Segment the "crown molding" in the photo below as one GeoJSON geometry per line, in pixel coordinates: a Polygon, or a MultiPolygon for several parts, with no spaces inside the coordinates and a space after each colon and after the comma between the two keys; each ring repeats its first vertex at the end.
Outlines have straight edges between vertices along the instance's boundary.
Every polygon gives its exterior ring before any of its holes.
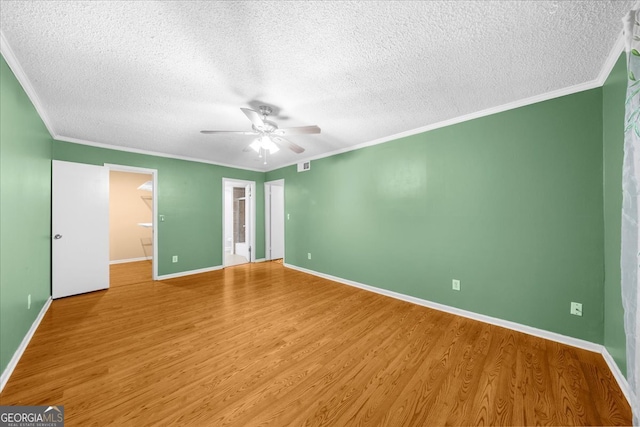
{"type": "Polygon", "coordinates": [[[47,129],[53,139],[60,141],[114,150],[174,159],[209,164],[236,169],[265,173],[265,169],[257,169],[244,167],[185,156],[176,155],[133,148],[112,145],[59,135],[55,130],[50,119],[29,79],[20,64],[15,55],[2,30],[0,30],[0,52],[30,100],[47,129]]]}
{"type": "Polygon", "coordinates": [[[303,158],[294,162],[268,170],[268,172],[297,164],[301,162],[316,160],[384,143],[403,138],[437,129],[496,114],[553,99],[597,88],[602,86],[598,79],[564,88],[494,107],[449,119],[414,129],[394,134],[388,136],[330,152],[314,156],[303,158]]]}
{"type": "Polygon", "coordinates": [[[56,138],[57,135],[53,126],[33,86],[21,66],[8,42],[5,37],[4,33],[0,29],[0,52],[18,81],[21,85],[40,117],[52,138],[56,138]]]}
{"type": "MultiPolygon", "coordinates": [[[[306,157],[268,169],[262,169],[250,168],[196,158],[106,144],[69,137],[57,134],[41,102],[30,81],[20,65],[2,31],[0,29],[0,51],[36,109],[52,137],[56,140],[108,149],[209,164],[256,172],[269,172],[294,165],[303,162],[316,160],[384,143],[487,116],[592,89],[603,86],[624,47],[623,35],[621,31],[598,75],[594,80],[519,100],[465,115],[452,118],[421,127],[406,131],[314,156],[306,157]]],[[[639,0],[634,7],[640,6],[639,0]]]]}
{"type": "Polygon", "coordinates": [[[256,169],[250,168],[202,159],[192,157],[177,155],[128,147],[119,146],[103,143],[99,143],[82,139],[60,136],[53,138],[58,141],[107,149],[132,153],[180,160],[208,164],[242,170],[264,173],[267,171],[260,169],[256,169]]]}
{"type": "Polygon", "coordinates": [[[599,87],[603,86],[611,73],[621,53],[623,53],[625,45],[623,32],[621,30],[615,43],[603,65],[598,76],[595,81],[597,82],[599,87]]]}
{"type": "MultiPolygon", "coordinates": [[[[300,160],[270,169],[267,172],[276,170],[303,162],[312,161],[387,142],[468,121],[553,99],[597,88],[603,86],[624,49],[624,38],[621,30],[598,75],[594,80],[530,97],[465,115],[456,117],[421,127],[388,136],[341,149],[318,155],[302,158],[300,160]]],[[[640,7],[640,1],[639,0],[633,8],[640,7]]]]}

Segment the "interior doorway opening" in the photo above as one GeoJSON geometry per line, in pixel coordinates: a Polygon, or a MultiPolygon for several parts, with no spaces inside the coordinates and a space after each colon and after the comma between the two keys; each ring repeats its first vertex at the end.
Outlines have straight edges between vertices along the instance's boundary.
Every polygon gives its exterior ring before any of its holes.
{"type": "Polygon", "coordinates": [[[223,183],[223,263],[225,267],[243,264],[255,261],[255,237],[254,233],[255,225],[255,182],[229,179],[224,178],[223,183]]]}
{"type": "Polygon", "coordinates": [[[157,235],[156,231],[157,193],[157,170],[117,165],[106,165],[109,169],[109,262],[113,273],[126,270],[132,283],[157,279],[157,235]],[[127,269],[115,267],[122,264],[126,264],[127,269]],[[135,274],[130,273],[135,270],[135,274]]]}
{"type": "Polygon", "coordinates": [[[284,260],[285,252],[285,210],[284,187],[284,179],[265,182],[265,260],[284,260]]]}

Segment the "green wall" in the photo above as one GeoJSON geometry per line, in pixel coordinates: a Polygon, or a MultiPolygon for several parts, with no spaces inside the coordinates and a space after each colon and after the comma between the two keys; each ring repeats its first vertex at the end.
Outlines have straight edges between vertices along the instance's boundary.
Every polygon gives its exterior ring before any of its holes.
{"type": "Polygon", "coordinates": [[[616,362],[622,373],[626,374],[626,340],[624,330],[624,313],[622,305],[621,288],[620,256],[621,246],[622,170],[623,159],[625,102],[627,81],[626,76],[626,59],[624,53],[619,59],[603,87],[603,145],[604,167],[604,245],[605,264],[604,301],[605,305],[604,344],[616,362]]]}
{"type": "Polygon", "coordinates": [[[51,138],[41,119],[2,56],[0,63],[0,233],[2,237],[0,241],[0,372],[3,372],[50,295],[50,212],[51,138]],[[31,309],[26,308],[29,293],[32,299],[31,309]]]}
{"type": "Polygon", "coordinates": [[[267,180],[285,178],[286,211],[291,217],[286,223],[286,263],[459,308],[595,342],[603,343],[603,273],[602,90],[598,88],[408,137],[396,141],[313,161],[309,172],[297,173],[294,166],[267,173],[267,180]],[[582,302],[584,317],[569,315],[570,301],[582,302]],[[461,279],[461,292],[451,291],[451,279],[461,279]]]}
{"type": "Polygon", "coordinates": [[[158,223],[160,276],[222,265],[222,177],[257,181],[256,258],[264,257],[263,181],[286,179],[286,263],[491,316],[512,321],[606,345],[621,369],[626,370],[619,267],[623,103],[626,82],[624,60],[619,60],[604,87],[559,98],[359,150],[313,161],[311,171],[298,174],[293,166],[264,174],[202,163],[118,151],[51,140],[41,120],[3,59],[1,65],[0,223],[2,236],[0,258],[0,371],[4,369],[50,294],[50,159],[57,159],[99,165],[111,163],[159,170],[158,206],[166,221],[158,223]],[[583,302],[583,318],[569,315],[569,302],[583,302]],[[453,278],[461,280],[461,292],[450,290],[453,278]],[[34,303],[29,311],[25,306],[29,293],[34,303]],[[180,263],[171,263],[171,255],[179,255],[180,263]]]}
{"type": "Polygon", "coordinates": [[[50,294],[51,159],[100,165],[107,163],[158,169],[158,212],[166,217],[157,227],[159,256],[158,273],[162,275],[194,270],[222,265],[222,177],[256,181],[256,258],[264,258],[264,173],[254,172],[208,164],[92,147],[53,140],[20,84],[2,58],[0,73],[1,80],[0,137],[0,221],[1,231],[0,274],[0,372],[4,371],[50,294]],[[31,293],[32,308],[27,310],[27,297],[31,293]],[[171,255],[179,255],[179,263],[171,263],[171,255]]]}
{"type": "Polygon", "coordinates": [[[58,141],[53,142],[53,159],[99,165],[106,163],[147,168],[158,170],[158,214],[164,215],[166,221],[158,223],[158,274],[163,275],[188,271],[222,265],[222,178],[229,178],[256,181],[256,259],[264,258],[264,173],[235,169],[209,164],[120,151],[58,141]],[[171,263],[172,255],[178,255],[179,263],[171,263]]]}

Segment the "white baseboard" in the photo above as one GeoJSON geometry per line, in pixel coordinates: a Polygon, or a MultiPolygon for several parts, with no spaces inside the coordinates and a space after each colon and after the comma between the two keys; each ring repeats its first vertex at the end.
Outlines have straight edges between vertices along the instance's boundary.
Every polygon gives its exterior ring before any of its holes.
{"type": "Polygon", "coordinates": [[[159,275],[156,280],[163,280],[181,277],[191,275],[214,271],[219,270],[223,268],[223,266],[215,266],[206,268],[187,271],[163,275],[159,275]]]}
{"type": "Polygon", "coordinates": [[[552,332],[506,320],[493,317],[457,308],[411,296],[345,279],[318,272],[289,264],[285,264],[286,267],[324,278],[344,284],[356,287],[376,293],[397,299],[434,309],[491,324],[542,338],[547,339],[587,350],[594,352],[601,353],[602,345],[552,332]]]}
{"type": "Polygon", "coordinates": [[[633,407],[632,403],[637,401],[633,396],[633,392],[631,389],[625,376],[621,371],[614,359],[608,351],[605,346],[602,346],[601,354],[619,385],[629,404],[633,407]]]}
{"type": "Polygon", "coordinates": [[[630,405],[634,401],[632,392],[625,377],[620,370],[612,357],[603,345],[572,337],[497,318],[449,306],[442,304],[368,285],[293,265],[284,263],[285,267],[330,280],[393,298],[449,313],[491,324],[553,341],[601,354],[606,362],[630,405]]]}
{"type": "Polygon", "coordinates": [[[0,377],[0,392],[3,390],[24,352],[51,304],[52,300],[50,296],[45,303],[19,346],[0,377]]]}
{"type": "Polygon", "coordinates": [[[151,256],[147,257],[143,257],[126,259],[118,260],[114,260],[110,261],[110,265],[117,264],[129,263],[134,262],[144,261],[148,260],[152,260],[154,258],[151,256]]]}
{"type": "MultiPolygon", "coordinates": [[[[605,346],[587,341],[501,319],[472,312],[387,290],[311,270],[285,263],[285,267],[330,280],[393,298],[457,315],[510,329],[591,351],[600,353],[603,357],[627,400],[630,404],[636,400],[626,378],[605,346]]],[[[3,390],[29,343],[51,304],[53,300],[49,297],[5,369],[0,377],[0,392],[3,390]]],[[[166,279],[219,270],[223,268],[221,265],[207,268],[159,276],[158,279],[166,279]]],[[[261,263],[264,259],[255,261],[261,263]]]]}
{"type": "Polygon", "coordinates": [[[252,262],[256,263],[259,263],[267,261],[265,258],[261,258],[260,259],[256,259],[252,262]]]}

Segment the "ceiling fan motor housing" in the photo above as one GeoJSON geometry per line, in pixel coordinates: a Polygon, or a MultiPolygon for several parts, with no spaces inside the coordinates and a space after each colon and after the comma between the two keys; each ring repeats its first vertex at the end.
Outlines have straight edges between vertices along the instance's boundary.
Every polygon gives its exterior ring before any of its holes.
{"type": "Polygon", "coordinates": [[[260,113],[265,117],[272,113],[272,108],[268,106],[264,106],[264,105],[259,107],[260,113]]]}
{"type": "Polygon", "coordinates": [[[278,129],[278,126],[274,122],[266,120],[263,120],[264,124],[263,126],[257,127],[253,124],[252,127],[255,131],[262,133],[270,133],[278,129]]]}

